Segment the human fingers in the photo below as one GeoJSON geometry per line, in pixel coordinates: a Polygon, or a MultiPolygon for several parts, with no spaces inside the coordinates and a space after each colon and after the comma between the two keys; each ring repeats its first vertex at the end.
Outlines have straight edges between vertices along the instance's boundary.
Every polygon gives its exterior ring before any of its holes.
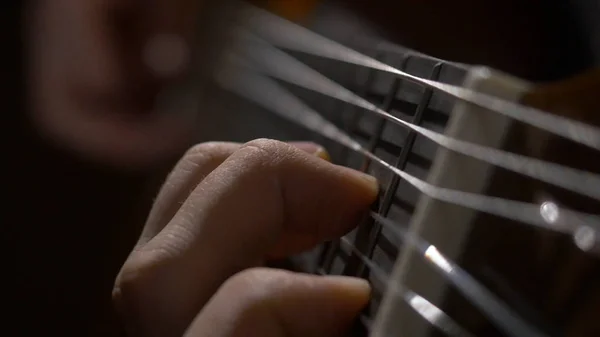
{"type": "MultiPolygon", "coordinates": [[[[197,185],[210,173],[239,148],[243,144],[228,142],[208,142],[193,146],[175,166],[165,181],[154,203],[137,246],[145,245],[153,237],[161,231],[172,218],[197,185]]],[[[312,155],[328,160],[328,154],[320,145],[310,142],[290,142],[289,144],[312,155]]]]}
{"type": "Polygon", "coordinates": [[[317,336],[329,337],[342,336],[368,301],[370,292],[370,285],[362,279],[334,276],[325,277],[295,273],[272,269],[257,268],[247,270],[235,275],[224,284],[195,319],[185,334],[186,337],[198,337],[202,336],[225,337],[259,336],[264,337],[292,337],[317,336]]]}
{"type": "Polygon", "coordinates": [[[138,246],[144,245],[149,240],[157,234],[171,219],[195,187],[211,172],[240,147],[241,144],[229,142],[209,142],[196,145],[189,149],[182,158],[181,158],[167,177],[154,202],[145,225],[142,233],[138,242],[138,246]]]}
{"type": "Polygon", "coordinates": [[[204,179],[194,190],[174,217],[160,233],[133,254],[124,266],[115,291],[115,297],[124,313],[131,315],[128,321],[142,329],[151,326],[150,330],[165,335],[181,332],[225,280],[241,270],[262,263],[267,257],[281,257],[304,250],[320,242],[341,235],[352,228],[377,195],[377,184],[374,179],[356,171],[326,162],[284,143],[268,140],[257,140],[244,145],[204,179]]]}

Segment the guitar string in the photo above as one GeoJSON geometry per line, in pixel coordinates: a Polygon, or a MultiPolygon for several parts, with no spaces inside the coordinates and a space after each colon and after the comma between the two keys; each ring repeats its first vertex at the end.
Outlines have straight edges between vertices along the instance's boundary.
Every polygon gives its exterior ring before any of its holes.
{"type": "MultiPolygon", "coordinates": [[[[444,200],[476,209],[480,209],[495,214],[502,214],[511,218],[518,218],[532,220],[540,217],[532,214],[539,212],[536,207],[525,212],[526,206],[521,203],[476,195],[470,193],[438,188],[405,173],[372,154],[334,125],[325,120],[319,115],[276,83],[267,78],[242,67],[231,66],[218,68],[216,79],[225,89],[232,91],[284,117],[337,142],[370,158],[396,173],[419,189],[423,193],[435,199],[444,200]],[[514,212],[526,213],[525,217],[509,215],[514,212]]],[[[450,282],[505,332],[511,336],[542,337],[544,335],[514,314],[509,307],[484,288],[474,279],[443,256],[435,247],[412,235],[403,235],[398,237],[413,245],[421,252],[428,262],[432,263],[444,276],[450,282]]],[[[371,214],[374,218],[385,226],[390,226],[388,220],[375,214],[371,214]]],[[[395,234],[402,233],[396,230],[395,234]]],[[[541,226],[547,228],[547,224],[541,226]]]]}
{"type": "Polygon", "coordinates": [[[473,335],[454,321],[452,318],[428,300],[408,288],[392,282],[391,279],[385,271],[374,263],[371,259],[361,252],[351,241],[343,236],[340,240],[341,245],[346,247],[358,257],[369,269],[375,278],[386,285],[387,290],[386,293],[402,298],[411,308],[432,325],[449,336],[456,337],[473,337],[473,335]]]}
{"type": "Polygon", "coordinates": [[[560,116],[553,115],[538,109],[523,106],[488,95],[476,92],[466,88],[426,79],[402,71],[317,34],[305,28],[258,8],[246,4],[240,7],[239,22],[260,36],[276,46],[342,62],[349,63],[393,74],[403,79],[434,89],[458,99],[495,112],[579,143],[600,151],[600,128],[560,116]]]}
{"type": "Polygon", "coordinates": [[[540,205],[510,200],[434,186],[407,173],[393,166],[370,152],[346,134],[273,81],[239,64],[232,64],[228,66],[224,64],[218,69],[217,79],[222,86],[292,121],[358,152],[400,176],[418,190],[431,198],[517,221],[524,224],[549,230],[573,235],[580,228],[591,228],[593,233],[597,233],[596,217],[592,215],[561,208],[551,202],[545,202],[540,205]]]}
{"type": "MultiPolygon", "coordinates": [[[[237,49],[238,53],[237,62],[242,62],[240,58],[250,63],[272,77],[345,102],[372,112],[394,123],[410,129],[429,139],[439,145],[454,151],[509,170],[600,200],[600,176],[595,174],[509,152],[455,139],[402,120],[381,109],[290,56],[245,31],[238,31],[237,34],[241,42],[237,49]]],[[[236,58],[235,54],[228,57],[236,58]]]]}
{"type": "Polygon", "coordinates": [[[370,216],[392,233],[397,238],[408,244],[419,252],[421,256],[437,270],[468,299],[502,330],[510,336],[545,336],[528,323],[523,320],[507,306],[508,305],[498,298],[458,265],[446,257],[434,246],[405,228],[397,226],[394,222],[377,214],[372,212],[370,216]]]}

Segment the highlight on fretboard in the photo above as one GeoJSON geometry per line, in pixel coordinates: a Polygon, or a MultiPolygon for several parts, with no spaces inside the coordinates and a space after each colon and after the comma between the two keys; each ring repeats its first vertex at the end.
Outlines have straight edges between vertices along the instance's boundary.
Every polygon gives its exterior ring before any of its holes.
{"type": "Polygon", "coordinates": [[[380,179],[382,195],[358,229],[305,255],[310,264],[306,272],[362,276],[371,281],[375,290],[371,304],[357,323],[357,332],[379,337],[440,335],[455,336],[581,336],[600,327],[590,315],[600,308],[600,218],[597,211],[600,198],[600,128],[584,120],[534,104],[542,91],[528,82],[486,67],[450,62],[378,40],[369,47],[349,47],[271,13],[246,4],[230,22],[229,44],[212,73],[219,87],[262,112],[259,117],[298,129],[321,143],[327,141],[335,163],[367,171],[380,179]],[[330,71],[334,66],[345,70],[334,74],[330,71]]]}

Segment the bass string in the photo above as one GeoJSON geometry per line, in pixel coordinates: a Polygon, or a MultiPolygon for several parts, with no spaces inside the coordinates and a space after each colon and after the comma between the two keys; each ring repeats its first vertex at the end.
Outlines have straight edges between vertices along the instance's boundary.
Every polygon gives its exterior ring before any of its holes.
{"type": "Polygon", "coordinates": [[[587,233],[593,236],[593,244],[585,250],[592,250],[597,244],[597,230],[588,225],[594,223],[595,217],[591,215],[560,208],[555,203],[546,202],[539,205],[493,197],[434,186],[407,173],[395,167],[368,151],[357,142],[278,84],[272,80],[238,64],[220,67],[216,78],[223,87],[238,94],[291,121],[303,126],[308,129],[339,143],[367,157],[388,169],[405,180],[418,190],[431,198],[517,221],[522,224],[571,235],[575,232],[581,234],[580,228],[591,228],[587,233]]]}
{"type": "Polygon", "coordinates": [[[370,111],[394,123],[412,130],[441,146],[454,151],[503,168],[600,200],[600,177],[595,174],[509,152],[455,139],[402,120],[381,109],[337,83],[317,72],[291,56],[279,50],[257,37],[242,30],[238,30],[237,34],[242,43],[237,50],[242,53],[238,58],[244,58],[261,71],[272,77],[339,100],[370,111]]]}
{"type": "Polygon", "coordinates": [[[317,34],[305,28],[250,5],[245,5],[241,7],[239,20],[242,25],[246,26],[271,43],[279,47],[309,54],[320,57],[357,65],[393,74],[401,78],[439,91],[457,99],[467,102],[563,137],[600,151],[600,128],[564,117],[553,115],[541,110],[521,105],[457,86],[426,79],[402,71],[317,34]]]}

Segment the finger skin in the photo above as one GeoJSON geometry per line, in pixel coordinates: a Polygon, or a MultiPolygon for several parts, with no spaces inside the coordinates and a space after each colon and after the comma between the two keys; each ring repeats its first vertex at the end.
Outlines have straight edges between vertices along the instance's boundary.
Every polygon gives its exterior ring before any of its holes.
{"type": "Polygon", "coordinates": [[[209,174],[241,146],[239,143],[223,142],[209,142],[196,145],[189,150],[176,165],[167,178],[154,203],[139,241],[138,246],[145,244],[148,240],[155,236],[172,218],[196,186],[209,174]]]}
{"type": "MultiPolygon", "coordinates": [[[[176,165],[167,178],[154,203],[137,246],[144,245],[164,228],[194,189],[204,178],[221,164],[231,155],[240,148],[242,144],[230,142],[209,142],[196,145],[189,149],[176,165]]],[[[328,159],[328,155],[319,145],[309,142],[291,142],[289,144],[308,153],[317,155],[324,159],[328,159]]]]}
{"type": "Polygon", "coordinates": [[[370,291],[369,285],[365,280],[342,277],[323,277],[263,268],[255,268],[236,274],[225,283],[197,317],[187,331],[185,337],[209,336],[214,337],[240,337],[245,336],[278,337],[325,336],[329,337],[342,336],[360,311],[368,302],[370,291]]]}
{"type": "Polygon", "coordinates": [[[115,296],[123,312],[130,315],[128,320],[142,329],[145,322],[153,322],[152,331],[142,331],[150,335],[165,336],[181,333],[196,314],[226,279],[243,269],[257,265],[270,256],[279,257],[295,253],[321,242],[343,234],[352,228],[377,195],[376,183],[355,171],[328,163],[284,143],[270,140],[257,140],[244,145],[199,184],[164,230],[131,256],[123,269],[115,291],[115,296]]]}

